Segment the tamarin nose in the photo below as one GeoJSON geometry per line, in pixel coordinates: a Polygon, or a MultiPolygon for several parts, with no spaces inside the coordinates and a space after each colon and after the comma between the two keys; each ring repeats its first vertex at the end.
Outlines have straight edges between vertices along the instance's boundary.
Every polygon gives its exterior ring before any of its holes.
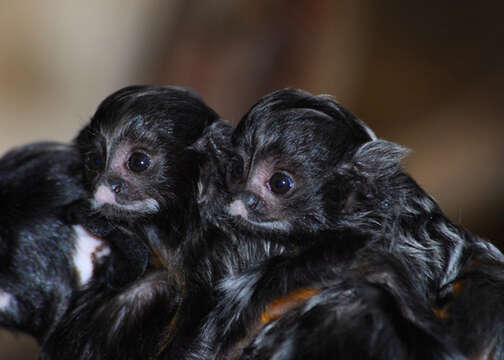
{"type": "Polygon", "coordinates": [[[122,185],[120,184],[112,184],[111,186],[111,190],[115,193],[120,193],[122,189],[122,185]]]}
{"type": "Polygon", "coordinates": [[[243,194],[242,200],[247,207],[252,210],[254,210],[260,206],[261,200],[258,196],[251,192],[247,192],[243,194]]]}
{"type": "Polygon", "coordinates": [[[120,178],[116,177],[112,177],[108,179],[108,183],[110,188],[113,193],[117,194],[123,191],[125,187],[125,185],[123,181],[120,178]]]}

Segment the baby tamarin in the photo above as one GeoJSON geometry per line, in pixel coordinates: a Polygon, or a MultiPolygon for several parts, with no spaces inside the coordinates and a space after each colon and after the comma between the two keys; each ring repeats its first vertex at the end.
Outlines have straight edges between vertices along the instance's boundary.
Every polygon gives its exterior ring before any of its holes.
{"type": "MultiPolygon", "coordinates": [[[[86,185],[91,197],[91,208],[113,225],[129,232],[145,235],[149,246],[164,266],[177,262],[174,249],[178,247],[182,238],[180,233],[187,222],[186,218],[192,212],[186,208],[193,196],[198,167],[196,162],[191,159],[187,147],[196,141],[208,125],[218,119],[218,115],[202,102],[201,98],[195,92],[181,87],[141,86],[132,86],[117,91],[102,102],[88,126],[81,130],[75,142],[83,157],[86,169],[85,174],[86,185]]],[[[140,243],[133,241],[117,246],[120,250],[125,251],[141,247],[140,243]]],[[[140,248],[131,256],[137,263],[145,252],[140,248]]]]}
{"type": "MultiPolygon", "coordinates": [[[[331,282],[348,279],[350,292],[365,304],[361,314],[379,313],[383,318],[365,331],[376,341],[361,344],[361,355],[387,357],[393,350],[380,352],[376,349],[402,343],[404,357],[423,358],[427,352],[434,358],[460,358],[451,334],[445,335],[436,307],[477,247],[488,261],[502,261],[503,255],[489,243],[470,234],[447,219],[434,201],[402,170],[401,161],[407,151],[398,145],[378,139],[368,127],[328,96],[315,96],[300,90],[284,89],[265,96],[243,117],[232,135],[234,161],[228,172],[227,186],[232,195],[227,205],[228,214],[234,217],[234,226],[259,234],[269,241],[297,245],[297,251],[271,258],[264,263],[224,280],[220,286],[222,298],[201,333],[202,353],[195,352],[195,358],[238,358],[245,347],[244,356],[262,358],[261,345],[267,343],[266,330],[255,337],[253,348],[246,348],[256,330],[267,324],[267,330],[274,329],[278,317],[272,316],[270,309],[278,310],[278,299],[286,299],[282,305],[287,313],[290,309],[288,297],[309,299],[313,294],[314,302],[321,301],[318,293],[336,291],[331,282]],[[383,324],[398,341],[379,340],[383,324]],[[411,333],[423,333],[425,340],[416,346],[411,333]],[[394,316],[398,321],[387,314],[392,307],[394,316]],[[407,325],[412,332],[400,330],[407,325]]],[[[295,359],[297,354],[308,354],[303,342],[291,343],[287,337],[283,346],[268,355],[295,359]]],[[[354,341],[360,330],[358,325],[345,339],[354,341]]],[[[334,347],[318,353],[323,357],[335,352],[334,347]]],[[[339,344],[343,350],[350,343],[338,342],[336,337],[330,344],[339,344]]],[[[333,307],[337,313],[347,303],[343,300],[341,308],[333,307]]],[[[323,310],[317,318],[324,320],[323,310]]],[[[339,334],[334,323],[333,334],[339,334]]],[[[323,301],[316,309],[324,309],[323,301]]],[[[324,323],[327,329],[331,329],[331,324],[324,323]]],[[[351,356],[343,352],[337,356],[351,356]]],[[[314,324],[313,332],[320,331],[314,324]]]]}
{"type": "Polygon", "coordinates": [[[147,358],[155,356],[169,339],[170,329],[176,327],[174,316],[185,293],[186,286],[182,246],[188,226],[195,220],[198,163],[191,158],[187,148],[201,136],[205,128],[218,119],[218,115],[206,105],[194,91],[178,87],[132,86],[117,91],[103,101],[89,123],[76,137],[75,145],[80,151],[85,167],[84,181],[91,200],[71,209],[72,220],[87,225],[96,235],[104,236],[109,242],[113,253],[122,255],[121,260],[114,262],[115,267],[107,271],[107,279],[101,287],[78,295],[72,308],[42,348],[42,355],[52,359],[147,358]]]}
{"type": "MultiPolygon", "coordinates": [[[[222,299],[217,308],[211,315],[200,336],[202,353],[194,352],[196,358],[226,357],[234,346],[248,336],[263,308],[268,302],[287,293],[296,282],[297,276],[308,279],[313,268],[303,274],[286,271],[278,266],[280,281],[260,284],[263,293],[256,297],[254,287],[266,269],[276,270],[275,264],[285,258],[299,259],[299,251],[328,243],[339,249],[333,252],[338,260],[337,266],[345,266],[357,249],[363,245],[363,239],[357,236],[347,242],[331,241],[338,226],[337,220],[348,206],[346,199],[351,186],[344,178],[338,177],[337,164],[344,162],[361,146],[375,138],[373,133],[359,120],[328,97],[316,97],[299,90],[283,90],[265,96],[242,118],[231,136],[232,147],[230,151],[225,184],[228,196],[220,201],[231,234],[257,245],[264,241],[289,247],[288,255],[272,257],[264,263],[228,277],[220,285],[222,299]]],[[[334,269],[333,265],[326,270],[329,261],[319,261],[316,277],[334,269]]]]}

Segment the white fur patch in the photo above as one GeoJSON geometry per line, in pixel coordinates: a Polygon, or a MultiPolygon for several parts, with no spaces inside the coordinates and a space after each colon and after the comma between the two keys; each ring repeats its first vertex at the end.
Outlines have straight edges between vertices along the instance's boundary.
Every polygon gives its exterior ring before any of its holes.
{"type": "Polygon", "coordinates": [[[252,269],[246,273],[236,276],[227,276],[217,287],[226,294],[221,298],[218,305],[217,310],[214,310],[215,316],[209,317],[212,319],[222,317],[225,323],[222,329],[222,333],[227,333],[233,323],[239,320],[243,312],[248,307],[257,285],[262,275],[261,269],[252,269]]]}
{"type": "Polygon", "coordinates": [[[13,296],[10,294],[4,291],[0,290],[0,311],[4,311],[9,310],[13,301],[13,296]]]}
{"type": "Polygon", "coordinates": [[[148,198],[148,199],[136,201],[133,201],[127,204],[117,204],[116,206],[121,209],[131,211],[148,214],[155,213],[159,211],[159,204],[156,200],[152,198],[148,198]]]}
{"type": "Polygon", "coordinates": [[[504,254],[495,246],[491,243],[487,241],[483,240],[480,240],[474,244],[476,246],[484,249],[485,253],[487,253],[489,257],[498,261],[503,262],[504,262],[504,254]]]}
{"type": "Polygon", "coordinates": [[[95,193],[94,197],[91,202],[92,209],[98,209],[104,205],[107,204],[111,205],[121,210],[136,212],[144,214],[153,214],[159,212],[159,204],[157,200],[150,198],[142,200],[132,201],[126,204],[121,204],[116,202],[114,193],[105,185],[100,185],[95,193]]]}
{"type": "Polygon", "coordinates": [[[73,261],[79,276],[79,282],[81,286],[87,284],[90,280],[92,278],[95,262],[102,258],[102,257],[110,255],[110,248],[99,238],[93,235],[79,225],[75,225],[73,228],[76,236],[75,241],[75,248],[73,256],[73,261]]]}
{"type": "Polygon", "coordinates": [[[234,200],[228,207],[228,213],[233,216],[240,216],[244,218],[244,219],[248,219],[248,213],[242,200],[234,200]]]}
{"type": "Polygon", "coordinates": [[[257,222],[250,220],[248,220],[251,224],[268,229],[282,231],[289,231],[291,227],[290,223],[281,221],[258,222],[257,222]]]}
{"type": "Polygon", "coordinates": [[[260,227],[273,230],[287,231],[291,228],[290,223],[281,221],[268,221],[260,222],[254,221],[248,218],[248,213],[243,201],[238,199],[231,202],[227,209],[228,213],[233,216],[240,216],[251,224],[260,227]]]}
{"type": "Polygon", "coordinates": [[[236,276],[229,276],[223,279],[218,286],[222,290],[231,298],[234,300],[238,300],[246,304],[249,300],[253,294],[254,286],[257,283],[261,276],[261,272],[254,272],[250,271],[248,274],[244,274],[236,276]]]}
{"type": "Polygon", "coordinates": [[[96,191],[94,195],[94,200],[99,204],[110,204],[117,205],[117,203],[115,199],[115,194],[110,190],[108,186],[102,185],[100,185],[96,191]]]}

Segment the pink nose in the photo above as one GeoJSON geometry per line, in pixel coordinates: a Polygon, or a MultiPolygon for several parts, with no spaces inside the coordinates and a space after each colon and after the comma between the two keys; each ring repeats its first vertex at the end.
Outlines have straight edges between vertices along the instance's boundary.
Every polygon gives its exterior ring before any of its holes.
{"type": "Polygon", "coordinates": [[[104,185],[100,185],[96,191],[94,195],[94,198],[98,203],[117,204],[115,197],[115,195],[109,187],[104,185]]]}

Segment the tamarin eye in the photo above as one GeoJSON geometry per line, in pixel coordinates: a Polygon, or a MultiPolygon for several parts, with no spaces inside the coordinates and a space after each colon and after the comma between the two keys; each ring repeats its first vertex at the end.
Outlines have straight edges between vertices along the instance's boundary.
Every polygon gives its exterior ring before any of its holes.
{"type": "Polygon", "coordinates": [[[231,171],[231,175],[232,179],[237,180],[243,179],[242,178],[244,173],[244,169],[243,162],[240,160],[234,160],[232,163],[231,171]]]}
{"type": "Polygon", "coordinates": [[[128,166],[130,170],[137,173],[142,172],[148,169],[151,163],[151,159],[146,154],[139,152],[133,152],[128,161],[128,166]]]}
{"type": "Polygon", "coordinates": [[[274,193],[279,195],[283,195],[290,191],[294,186],[294,182],[293,181],[290,177],[283,173],[275,173],[270,179],[268,182],[268,189],[274,193]]]}
{"type": "Polygon", "coordinates": [[[91,152],[86,155],[85,163],[87,168],[91,170],[96,171],[101,170],[103,166],[103,160],[101,154],[98,152],[91,152]]]}

